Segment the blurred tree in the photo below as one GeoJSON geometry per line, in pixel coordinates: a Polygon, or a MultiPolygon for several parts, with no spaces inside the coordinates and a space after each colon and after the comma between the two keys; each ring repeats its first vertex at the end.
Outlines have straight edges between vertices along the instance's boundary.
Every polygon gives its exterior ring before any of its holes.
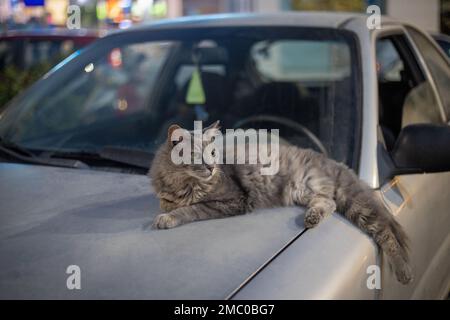
{"type": "Polygon", "coordinates": [[[347,11],[360,12],[365,10],[366,6],[366,0],[292,0],[292,10],[305,10],[328,11],[347,11]]]}
{"type": "Polygon", "coordinates": [[[97,11],[97,1],[93,1],[83,6],[81,6],[81,26],[84,28],[94,28],[98,26],[97,11]]]}
{"type": "MultiPolygon", "coordinates": [[[[0,83],[2,84],[0,87],[0,112],[8,101],[38,80],[40,78],[46,73],[55,65],[54,60],[49,62],[43,62],[36,64],[25,70],[24,70],[13,65],[6,66],[4,69],[0,70],[0,83]]],[[[65,56],[59,56],[55,61],[61,61],[65,56]]]]}
{"type": "Polygon", "coordinates": [[[16,95],[22,91],[33,83],[49,70],[50,70],[51,66],[49,63],[42,63],[32,67],[28,70],[22,70],[18,68],[13,65],[5,67],[0,74],[0,83],[3,83],[0,87],[0,112],[4,105],[16,95]]]}

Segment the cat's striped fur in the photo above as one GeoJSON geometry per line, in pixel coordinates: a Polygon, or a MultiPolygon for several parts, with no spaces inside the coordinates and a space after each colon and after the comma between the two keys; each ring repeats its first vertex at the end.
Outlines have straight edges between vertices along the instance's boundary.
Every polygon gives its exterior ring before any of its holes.
{"type": "Polygon", "coordinates": [[[152,183],[159,198],[162,210],[166,212],[156,217],[153,226],[160,229],[171,228],[193,221],[225,217],[247,213],[260,208],[300,205],[307,208],[304,223],[307,228],[313,228],[323,219],[335,211],[342,214],[359,228],[371,236],[385,254],[399,281],[405,284],[413,280],[412,273],[408,263],[407,238],[402,228],[382,203],[371,188],[362,181],[346,166],[311,150],[290,146],[280,145],[279,154],[279,172],[275,175],[260,175],[260,165],[237,164],[217,165],[211,168],[205,165],[176,165],[171,161],[170,154],[172,146],[169,138],[155,156],[149,173],[152,183]]]}

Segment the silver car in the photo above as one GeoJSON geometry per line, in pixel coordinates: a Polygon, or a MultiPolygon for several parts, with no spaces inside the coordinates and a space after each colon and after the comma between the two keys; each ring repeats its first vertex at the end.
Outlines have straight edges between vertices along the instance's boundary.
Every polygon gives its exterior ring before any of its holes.
{"type": "Polygon", "coordinates": [[[0,298],[108,299],[423,299],[448,297],[450,282],[450,67],[443,53],[429,36],[413,26],[382,17],[380,25],[369,24],[365,15],[326,13],[285,13],[264,15],[226,15],[186,18],[141,26],[109,35],[70,57],[10,103],[0,117],[0,298]],[[376,191],[409,235],[414,281],[407,286],[397,282],[375,244],[369,237],[336,212],[314,229],[305,229],[303,223],[304,209],[299,207],[261,210],[247,215],[193,223],[170,230],[153,230],[150,223],[160,210],[146,173],[155,150],[165,141],[168,127],[174,123],[190,129],[195,119],[208,123],[220,119],[224,128],[255,128],[278,129],[282,138],[295,145],[314,149],[348,165],[376,191]]]}

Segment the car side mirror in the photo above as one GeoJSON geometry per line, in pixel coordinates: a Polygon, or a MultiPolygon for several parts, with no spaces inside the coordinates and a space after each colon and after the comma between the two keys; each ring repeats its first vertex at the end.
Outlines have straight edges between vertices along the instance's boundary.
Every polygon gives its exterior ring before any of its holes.
{"type": "Polygon", "coordinates": [[[404,173],[435,172],[450,171],[450,126],[446,125],[426,124],[413,124],[405,127],[401,130],[391,154],[399,174],[404,173]]]}

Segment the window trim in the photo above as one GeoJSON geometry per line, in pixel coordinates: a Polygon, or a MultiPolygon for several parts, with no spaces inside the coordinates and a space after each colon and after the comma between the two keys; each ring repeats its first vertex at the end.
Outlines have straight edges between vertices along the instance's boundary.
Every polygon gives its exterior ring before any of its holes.
{"type": "MultiPolygon", "coordinates": [[[[398,35],[404,36],[409,46],[412,53],[416,59],[416,62],[420,69],[426,81],[429,81],[432,90],[435,96],[441,117],[442,121],[445,123],[450,123],[450,122],[446,115],[439,92],[438,92],[436,84],[430,72],[421,52],[417,47],[411,36],[407,31],[404,25],[397,25],[393,26],[386,26],[382,29],[376,32],[373,43],[375,47],[377,41],[381,38],[398,35]]],[[[413,26],[407,25],[407,26],[412,28],[424,35],[425,34],[413,26]]],[[[378,84],[377,89],[378,91],[378,84]]]]}
{"type": "Polygon", "coordinates": [[[449,66],[450,68],[450,60],[443,50],[441,48],[437,43],[429,34],[424,32],[415,26],[411,24],[407,23],[404,23],[403,27],[409,35],[408,28],[411,29],[412,29],[417,32],[424,36],[430,43],[431,46],[435,48],[447,63],[449,66]]]}
{"type": "MultiPolygon", "coordinates": [[[[437,99],[438,104],[441,115],[442,122],[449,124],[450,122],[447,118],[446,112],[443,104],[442,99],[437,88],[435,81],[421,52],[418,48],[413,39],[408,31],[405,26],[414,30],[422,35],[429,40],[426,34],[425,34],[417,28],[409,24],[405,24],[402,28],[404,30],[405,34],[418,61],[421,66],[423,71],[426,78],[430,83],[432,89],[437,99]]],[[[432,46],[436,49],[436,45],[433,41],[429,41],[432,46]]],[[[443,56],[442,50],[438,49],[436,50],[443,56]]],[[[448,62],[447,58],[444,59],[448,62]]]]}

